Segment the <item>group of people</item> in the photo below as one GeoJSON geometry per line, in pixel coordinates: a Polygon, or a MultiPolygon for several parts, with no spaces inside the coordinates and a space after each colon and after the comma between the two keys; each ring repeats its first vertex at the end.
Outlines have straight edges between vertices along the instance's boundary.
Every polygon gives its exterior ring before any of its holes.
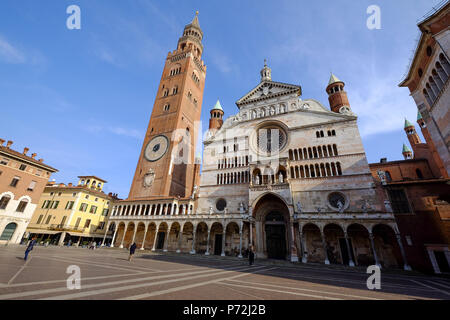
{"type": "MultiPolygon", "coordinates": [[[[31,241],[29,243],[26,249],[24,258],[25,262],[28,258],[29,253],[31,252],[36,244],[36,237],[33,237],[31,241]]],[[[249,264],[251,267],[254,263],[255,257],[253,246],[250,246],[249,250],[248,251],[249,264]]],[[[131,261],[134,254],[135,254],[136,248],[137,246],[135,242],[129,247],[129,256],[128,261],[131,261]]],[[[96,242],[95,241],[91,241],[88,246],[88,248],[93,250],[96,246],[96,242]]]]}

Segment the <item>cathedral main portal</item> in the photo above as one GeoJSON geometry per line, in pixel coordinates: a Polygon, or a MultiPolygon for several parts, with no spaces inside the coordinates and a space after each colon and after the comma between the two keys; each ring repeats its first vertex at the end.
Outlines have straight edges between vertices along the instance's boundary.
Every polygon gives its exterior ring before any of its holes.
{"type": "Polygon", "coordinates": [[[285,223],[283,215],[278,212],[271,212],[266,216],[265,227],[266,242],[267,254],[268,259],[286,259],[287,248],[286,245],[286,230],[285,223]]]}

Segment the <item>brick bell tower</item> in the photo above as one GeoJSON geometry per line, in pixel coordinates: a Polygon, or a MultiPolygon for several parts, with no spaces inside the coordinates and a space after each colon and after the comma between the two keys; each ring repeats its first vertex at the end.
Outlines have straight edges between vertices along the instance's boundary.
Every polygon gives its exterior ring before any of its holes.
{"type": "Polygon", "coordinates": [[[348,100],[347,93],[344,91],[345,83],[337,78],[334,74],[331,74],[329,82],[327,86],[326,91],[328,93],[328,97],[331,111],[338,113],[342,113],[340,109],[344,107],[350,109],[350,105],[348,100]]]}
{"type": "Polygon", "coordinates": [[[183,33],[179,39],[177,49],[169,53],[166,59],[156,98],[131,187],[128,199],[133,200],[169,197],[191,197],[196,180],[196,176],[195,149],[198,136],[197,126],[199,126],[206,73],[206,66],[201,58],[203,50],[202,40],[204,36],[199,24],[197,11],[195,16],[191,23],[185,26],[183,33]]]}

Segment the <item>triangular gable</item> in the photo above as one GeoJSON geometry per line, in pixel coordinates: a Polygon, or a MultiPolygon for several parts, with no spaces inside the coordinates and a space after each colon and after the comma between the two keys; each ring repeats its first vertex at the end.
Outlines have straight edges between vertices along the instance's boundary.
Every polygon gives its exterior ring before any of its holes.
{"type": "Polygon", "coordinates": [[[263,81],[251,91],[237,101],[236,104],[240,109],[243,106],[254,102],[266,100],[284,95],[288,95],[296,92],[300,97],[301,93],[301,87],[296,85],[282,83],[278,82],[268,81],[263,81]]]}

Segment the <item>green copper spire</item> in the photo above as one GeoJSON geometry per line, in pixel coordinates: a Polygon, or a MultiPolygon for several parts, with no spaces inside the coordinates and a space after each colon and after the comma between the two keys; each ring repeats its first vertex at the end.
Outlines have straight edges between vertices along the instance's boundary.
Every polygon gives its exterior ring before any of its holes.
{"type": "Polygon", "coordinates": [[[219,110],[223,111],[223,109],[221,105],[219,100],[218,99],[215,105],[212,110],[219,110]]]}
{"type": "Polygon", "coordinates": [[[414,127],[414,125],[405,118],[405,121],[404,128],[411,127],[411,126],[414,127]]]}
{"type": "Polygon", "coordinates": [[[403,144],[403,146],[402,153],[411,152],[412,152],[410,148],[405,144],[403,144]]]}
{"type": "Polygon", "coordinates": [[[328,85],[338,82],[342,82],[341,80],[336,77],[332,72],[330,78],[328,85]]]}
{"type": "Polygon", "coordinates": [[[421,120],[422,119],[423,119],[421,114],[419,110],[417,116],[417,121],[421,120]]]}

